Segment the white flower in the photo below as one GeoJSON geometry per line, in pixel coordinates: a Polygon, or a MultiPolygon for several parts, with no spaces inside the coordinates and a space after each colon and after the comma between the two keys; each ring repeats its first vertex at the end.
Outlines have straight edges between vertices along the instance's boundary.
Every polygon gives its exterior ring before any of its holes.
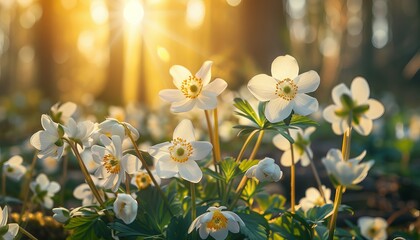
{"type": "Polygon", "coordinates": [[[69,118],[74,117],[75,114],[77,110],[77,106],[75,103],[71,102],[65,102],[67,103],[62,103],[64,104],[57,103],[51,107],[51,116],[54,121],[54,122],[64,124],[66,124],[69,119],[69,118]]]}
{"type": "Polygon", "coordinates": [[[65,224],[70,218],[70,214],[69,210],[63,207],[58,207],[60,208],[53,208],[52,210],[54,214],[53,213],[53,217],[57,222],[65,224]]]}
{"type": "MultiPolygon", "coordinates": [[[[301,165],[305,167],[309,165],[311,160],[313,156],[313,153],[310,147],[310,135],[317,129],[314,127],[309,127],[304,130],[300,128],[293,128],[289,129],[291,138],[294,140],[293,147],[294,160],[295,164],[301,160],[301,165]]],[[[282,156],[280,161],[283,166],[290,167],[292,163],[292,159],[290,142],[284,137],[280,133],[273,138],[273,143],[276,147],[284,152],[282,156]]]]}
{"type": "Polygon", "coordinates": [[[30,188],[34,194],[33,198],[38,202],[48,209],[52,208],[54,203],[52,199],[53,196],[60,190],[60,186],[57,182],[53,181],[50,182],[48,178],[45,174],[42,173],[37,176],[36,180],[30,183],[30,188]]]}
{"type": "Polygon", "coordinates": [[[136,200],[130,195],[122,193],[119,193],[113,205],[113,210],[115,214],[116,217],[124,221],[125,224],[129,224],[133,222],[136,219],[137,213],[138,204],[136,200]]]}
{"type": "MultiPolygon", "coordinates": [[[[99,205],[96,198],[87,183],[82,183],[75,188],[73,192],[73,196],[77,199],[82,200],[82,205],[85,206],[95,205],[99,205]]],[[[92,180],[94,183],[96,187],[100,187],[101,183],[96,177],[92,176],[91,175],[92,180]]],[[[104,198],[104,192],[100,190],[99,191],[99,195],[100,195],[103,200],[104,198]]]]}
{"type": "Polygon", "coordinates": [[[325,201],[318,189],[313,187],[308,188],[305,193],[305,197],[300,200],[299,204],[302,209],[305,212],[312,208],[316,206],[323,206],[323,205],[332,203],[331,198],[330,200],[331,194],[331,190],[323,185],[322,184],[322,189],[326,199],[328,199],[327,200],[326,204],[325,201]]]}
{"type": "Polygon", "coordinates": [[[156,166],[156,170],[159,177],[164,178],[169,178],[173,177],[179,172],[180,177],[190,182],[197,183],[202,179],[202,172],[196,161],[204,159],[210,152],[213,146],[209,142],[203,141],[195,141],[194,129],[191,121],[186,119],[181,121],[175,129],[173,134],[173,138],[171,142],[166,142],[152,146],[149,150],[149,152],[154,158],[158,159],[156,166]]]}
{"type": "Polygon", "coordinates": [[[22,165],[23,160],[21,156],[17,155],[15,156],[14,156],[4,163],[3,168],[3,173],[7,176],[15,180],[19,180],[26,172],[26,167],[22,165]]]}
{"type": "Polygon", "coordinates": [[[41,161],[42,169],[44,173],[50,174],[55,173],[58,169],[60,163],[60,159],[58,160],[52,157],[47,157],[43,159],[41,159],[41,161]]]}
{"type": "Polygon", "coordinates": [[[188,112],[195,106],[204,110],[214,109],[217,105],[217,96],[223,92],[227,86],[227,83],[223,80],[219,78],[210,83],[211,77],[211,71],[212,61],[206,61],[195,75],[192,75],[190,71],[184,67],[179,65],[171,66],[170,73],[173,78],[173,83],[179,89],[167,89],[159,91],[159,96],[166,101],[171,102],[171,111],[176,112],[188,112]]]}
{"type": "Polygon", "coordinates": [[[361,233],[364,237],[370,240],[386,240],[387,238],[387,234],[386,230],[388,225],[384,218],[376,217],[377,218],[370,217],[362,217],[358,219],[358,226],[360,227],[361,233]]]}
{"type": "Polygon", "coordinates": [[[349,127],[350,122],[357,132],[362,135],[368,135],[372,130],[373,125],[372,120],[379,118],[384,112],[384,107],[380,102],[374,99],[369,99],[370,90],[367,81],[361,77],[356,77],[352,82],[350,90],[345,84],[340,84],[333,88],[332,92],[332,96],[334,104],[329,106],[324,109],[323,116],[327,122],[332,123],[332,128],[335,134],[340,135],[344,133],[349,127]]]}
{"type": "Polygon", "coordinates": [[[318,110],[318,101],[314,98],[305,94],[314,91],[319,87],[320,79],[319,74],[312,70],[298,75],[299,69],[296,59],[288,55],[277,57],[273,62],[271,68],[272,77],[265,74],[260,74],[253,77],[248,84],[248,88],[253,95],[260,101],[268,101],[265,110],[265,115],[270,123],[279,122],[285,119],[291,114],[292,110],[297,114],[304,115],[308,115],[318,110]]]}
{"type": "Polygon", "coordinates": [[[41,118],[41,123],[44,130],[41,130],[32,135],[30,139],[30,144],[39,150],[38,157],[42,159],[48,157],[52,157],[55,159],[59,159],[62,157],[66,144],[61,138],[64,134],[64,131],[62,127],[56,123],[52,121],[51,117],[45,114],[43,114],[41,118]]]}
{"type": "Polygon", "coordinates": [[[107,119],[98,125],[98,129],[97,131],[101,134],[103,134],[109,137],[115,135],[119,136],[121,140],[124,140],[126,133],[125,135],[125,130],[124,125],[128,128],[132,135],[135,141],[139,138],[139,133],[136,128],[133,127],[133,126],[126,122],[120,122],[119,120],[111,118],[107,118],[107,119]]]}
{"type": "Polygon", "coordinates": [[[88,120],[87,121],[83,121],[76,123],[76,122],[73,118],[69,118],[66,125],[65,126],[64,130],[68,137],[69,138],[83,145],[83,147],[90,147],[92,144],[93,140],[91,136],[95,128],[95,127],[94,123],[88,120]]]}
{"type": "Polygon", "coordinates": [[[258,164],[251,167],[247,170],[245,175],[249,178],[255,177],[256,178],[261,182],[276,182],[280,180],[283,174],[279,166],[275,163],[274,159],[266,157],[267,158],[265,158],[258,162],[258,164]]]}
{"type": "Polygon", "coordinates": [[[341,151],[337,149],[332,149],[328,152],[326,157],[322,159],[322,161],[327,170],[328,174],[333,176],[336,181],[345,187],[357,184],[364,180],[367,175],[369,170],[374,163],[374,161],[372,160],[362,163],[359,162],[366,156],[366,151],[362,152],[358,157],[347,160],[349,161],[344,161],[341,151]]]}
{"type": "MultiPolygon", "coordinates": [[[[137,172],[136,172],[131,179],[131,184],[135,185],[139,190],[145,189],[146,188],[150,185],[154,185],[150,176],[147,172],[146,170],[141,170],[137,172]]],[[[157,175],[156,170],[152,170],[151,172],[157,183],[160,185],[161,181],[160,177],[157,175]]]]}
{"type": "Polygon", "coordinates": [[[119,136],[113,135],[110,140],[106,135],[101,135],[100,139],[104,147],[97,145],[92,146],[91,150],[93,154],[93,158],[95,162],[101,165],[95,172],[95,176],[99,178],[105,178],[106,180],[103,186],[106,190],[111,188],[113,192],[116,192],[121,182],[124,182],[126,178],[126,173],[132,174],[139,170],[142,165],[140,161],[136,156],[129,154],[123,155],[121,138],[119,136]]]}
{"type": "Polygon", "coordinates": [[[13,240],[16,236],[19,230],[19,225],[15,223],[13,223],[7,224],[8,218],[8,208],[6,205],[3,210],[0,206],[0,238],[2,239],[9,240],[13,240]]]}
{"type": "Polygon", "coordinates": [[[93,174],[101,164],[99,164],[93,160],[93,155],[90,149],[84,149],[80,154],[85,165],[89,173],[93,174]]]}
{"type": "Polygon", "coordinates": [[[188,233],[191,233],[194,229],[199,229],[199,234],[202,239],[206,239],[209,235],[217,240],[221,240],[226,239],[229,231],[233,233],[238,233],[240,229],[240,226],[245,226],[245,224],[242,220],[236,213],[229,211],[221,211],[227,208],[223,206],[219,207],[209,207],[207,211],[209,211],[197,217],[192,223],[189,228],[188,233]]]}

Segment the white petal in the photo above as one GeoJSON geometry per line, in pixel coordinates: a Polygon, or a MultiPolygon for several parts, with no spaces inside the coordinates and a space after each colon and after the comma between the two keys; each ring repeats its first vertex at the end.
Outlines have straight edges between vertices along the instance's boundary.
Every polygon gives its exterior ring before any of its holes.
{"type": "Polygon", "coordinates": [[[40,173],[36,179],[36,183],[40,186],[41,189],[45,189],[45,191],[48,186],[50,182],[49,181],[48,177],[43,173],[41,173],[41,175],[40,173]]]}
{"type": "Polygon", "coordinates": [[[298,93],[305,93],[314,92],[318,87],[320,83],[320,77],[316,71],[310,70],[310,71],[300,74],[294,81],[295,83],[298,87],[298,93]]]}
{"type": "Polygon", "coordinates": [[[184,100],[185,98],[184,94],[179,90],[177,89],[164,89],[159,92],[159,96],[164,100],[168,102],[178,102],[184,100]]]}
{"type": "Polygon", "coordinates": [[[196,73],[196,77],[201,79],[204,86],[205,86],[210,82],[211,76],[211,67],[213,62],[211,61],[205,61],[198,72],[196,73]]]}
{"type": "Polygon", "coordinates": [[[41,124],[43,128],[47,131],[51,133],[56,133],[57,131],[57,124],[53,122],[49,115],[43,114],[41,117],[41,124]]]}
{"type": "Polygon", "coordinates": [[[349,127],[347,120],[348,119],[345,119],[341,120],[337,122],[333,122],[332,124],[332,128],[335,134],[340,135],[342,135],[349,127]]]}
{"type": "Polygon", "coordinates": [[[189,143],[191,144],[193,148],[193,152],[191,156],[190,157],[191,160],[201,160],[208,156],[210,153],[212,149],[212,144],[206,141],[193,141],[189,143]]]}
{"type": "Polygon", "coordinates": [[[216,79],[209,83],[208,85],[204,86],[202,91],[205,92],[211,92],[215,94],[217,96],[219,95],[226,89],[227,85],[226,81],[220,78],[216,78],[216,79]]]}
{"type": "Polygon", "coordinates": [[[297,94],[293,100],[295,104],[294,108],[295,113],[306,116],[317,111],[318,109],[318,103],[317,99],[305,94],[297,94]]]}
{"type": "Polygon", "coordinates": [[[91,190],[88,184],[84,183],[82,183],[75,188],[73,192],[73,196],[78,199],[82,200],[88,196],[92,194],[91,190]]]}
{"type": "MultiPolygon", "coordinates": [[[[300,158],[301,162],[301,165],[304,167],[308,166],[311,162],[310,159],[311,158],[313,157],[309,157],[306,153],[307,152],[303,152],[303,153],[300,158]]],[[[308,150],[308,151],[311,155],[312,151],[309,149],[308,150]]]]}
{"type": "Polygon", "coordinates": [[[191,76],[192,76],[191,72],[186,68],[180,65],[175,65],[170,68],[170,74],[173,78],[173,82],[175,86],[179,89],[181,88],[182,82],[183,80],[187,79],[191,76]]]}
{"type": "Polygon", "coordinates": [[[51,209],[53,207],[54,203],[52,199],[49,197],[47,196],[43,198],[43,205],[46,207],[44,208],[51,209]]]}
{"type": "Polygon", "coordinates": [[[358,125],[354,125],[355,130],[360,134],[364,136],[365,136],[369,135],[372,130],[373,126],[373,124],[372,120],[364,117],[360,117],[358,125]]]}
{"type": "Polygon", "coordinates": [[[8,229],[7,234],[3,235],[3,237],[5,240],[9,240],[9,239],[11,240],[15,238],[19,230],[19,225],[15,223],[12,223],[8,224],[8,229]],[[9,237],[11,238],[8,238],[9,237]]]}
{"type": "Polygon", "coordinates": [[[367,102],[369,106],[369,108],[367,112],[366,111],[365,116],[371,119],[376,119],[380,117],[381,117],[384,112],[384,106],[378,101],[374,99],[368,99],[367,102]]]}
{"type": "Polygon", "coordinates": [[[280,134],[278,134],[273,137],[273,144],[279,149],[283,151],[290,149],[290,142],[284,137],[280,134]]]}
{"type": "Polygon", "coordinates": [[[310,126],[312,127],[307,127],[304,131],[303,137],[305,138],[303,139],[307,139],[309,140],[310,135],[314,132],[316,131],[316,127],[310,126]]]}
{"type": "Polygon", "coordinates": [[[245,176],[249,178],[251,178],[255,176],[255,172],[257,168],[257,165],[253,165],[255,166],[252,166],[246,171],[245,176]]]}
{"type": "Polygon", "coordinates": [[[265,74],[261,74],[254,76],[249,82],[247,86],[248,86],[249,91],[260,101],[268,101],[274,99],[278,97],[275,93],[277,82],[275,79],[265,74]]]}
{"type": "Polygon", "coordinates": [[[353,99],[358,103],[356,104],[362,104],[366,102],[368,100],[370,92],[369,86],[367,82],[364,78],[360,77],[357,77],[352,81],[351,86],[351,91],[353,99]]]}
{"type": "Polygon", "coordinates": [[[173,139],[180,138],[185,140],[188,142],[190,142],[195,141],[194,128],[191,121],[187,119],[184,119],[178,124],[174,131],[173,135],[173,139]]]}
{"type": "Polygon", "coordinates": [[[340,121],[343,119],[339,117],[335,114],[337,107],[336,105],[329,105],[329,106],[325,108],[322,114],[323,114],[323,118],[328,122],[332,123],[335,122],[340,121]]]}
{"type": "Polygon", "coordinates": [[[0,215],[0,227],[2,227],[6,225],[7,224],[8,216],[8,208],[6,205],[2,211],[0,206],[0,210],[1,212],[0,215]]]}
{"type": "Polygon", "coordinates": [[[197,107],[203,110],[209,110],[213,109],[217,107],[217,98],[215,94],[211,92],[203,92],[196,98],[197,100],[197,107]]]}
{"type": "Polygon", "coordinates": [[[177,113],[183,112],[187,112],[191,110],[195,106],[196,100],[197,99],[193,99],[187,98],[181,101],[172,103],[171,108],[170,108],[172,112],[177,113]]]}
{"type": "Polygon", "coordinates": [[[217,231],[211,232],[210,231],[210,236],[211,236],[217,240],[222,240],[226,239],[226,238],[228,235],[228,229],[226,228],[224,228],[217,231]]]}
{"type": "Polygon", "coordinates": [[[279,122],[287,118],[291,113],[293,105],[293,103],[279,97],[275,99],[270,101],[269,101],[265,109],[265,114],[267,118],[267,120],[273,123],[279,122]]]}
{"type": "Polygon", "coordinates": [[[201,180],[202,176],[202,172],[198,165],[195,161],[191,160],[188,160],[187,162],[179,164],[178,165],[180,177],[186,180],[194,183],[198,183],[201,180]]]}
{"type": "Polygon", "coordinates": [[[131,154],[127,154],[123,156],[121,160],[121,164],[124,170],[129,174],[133,174],[141,169],[142,164],[139,159],[135,156],[131,154]]]}
{"type": "Polygon", "coordinates": [[[292,80],[295,79],[299,72],[299,67],[297,62],[295,58],[289,55],[284,55],[286,56],[280,56],[275,59],[272,63],[271,70],[272,76],[278,80],[283,80],[288,78],[292,80]]]}
{"type": "Polygon", "coordinates": [[[340,107],[342,106],[341,101],[341,96],[344,94],[348,94],[346,95],[352,96],[350,90],[345,84],[341,83],[333,88],[332,93],[332,97],[333,101],[336,105],[340,107]]]}
{"type": "Polygon", "coordinates": [[[161,156],[169,154],[169,150],[168,149],[172,144],[169,142],[165,142],[163,143],[157,144],[153,146],[148,149],[148,153],[155,158],[159,159],[161,156]]]}
{"type": "MultiPolygon", "coordinates": [[[[281,157],[280,162],[283,166],[288,167],[290,167],[292,164],[291,150],[290,149],[286,151],[285,151],[281,157]]],[[[297,161],[296,160],[295,158],[295,165],[297,161]]]]}
{"type": "Polygon", "coordinates": [[[320,193],[316,188],[312,187],[308,188],[305,192],[305,194],[306,198],[312,201],[314,201],[318,199],[319,196],[320,198],[320,193]]]}
{"type": "Polygon", "coordinates": [[[12,157],[5,163],[7,163],[14,166],[19,165],[21,165],[23,161],[23,158],[21,156],[17,155],[16,155],[12,157]]]}
{"type": "Polygon", "coordinates": [[[199,229],[199,234],[202,240],[203,239],[207,239],[208,235],[209,235],[209,231],[207,229],[206,225],[201,225],[201,227],[199,229]]]}
{"type": "Polygon", "coordinates": [[[31,145],[35,147],[35,148],[39,150],[43,150],[47,148],[56,142],[58,139],[57,137],[45,131],[40,130],[31,136],[30,141],[31,145]]]}
{"type": "Polygon", "coordinates": [[[188,233],[191,233],[193,231],[196,226],[196,224],[198,227],[197,223],[205,213],[206,214],[205,212],[204,214],[202,214],[195,219],[191,224],[188,230],[188,233]]]}
{"type": "Polygon", "coordinates": [[[237,222],[234,220],[228,220],[228,230],[233,233],[238,233],[240,229],[239,226],[238,222],[237,222]]]}
{"type": "Polygon", "coordinates": [[[169,155],[164,155],[166,156],[161,157],[156,164],[156,169],[157,175],[161,178],[170,178],[175,176],[178,172],[178,164],[174,161],[171,159],[169,155]]]}
{"type": "Polygon", "coordinates": [[[49,194],[53,195],[52,196],[56,193],[61,189],[60,185],[58,183],[53,181],[54,182],[51,182],[47,190],[49,194]]]}

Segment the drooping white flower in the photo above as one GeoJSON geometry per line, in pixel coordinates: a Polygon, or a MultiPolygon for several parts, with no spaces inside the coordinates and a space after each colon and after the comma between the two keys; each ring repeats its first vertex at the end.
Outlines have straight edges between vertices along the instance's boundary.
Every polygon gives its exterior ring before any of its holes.
{"type": "Polygon", "coordinates": [[[84,147],[89,147],[93,144],[93,140],[91,136],[95,128],[95,127],[94,123],[88,120],[87,121],[83,121],[76,123],[76,122],[73,118],[69,118],[64,128],[65,132],[67,135],[67,137],[79,143],[84,147]]]}
{"type": "Polygon", "coordinates": [[[296,59],[289,55],[277,57],[273,62],[271,68],[272,77],[262,73],[255,76],[249,81],[248,88],[253,95],[260,101],[264,102],[268,101],[265,110],[265,115],[268,121],[273,123],[282,121],[290,115],[292,111],[300,115],[308,115],[318,110],[318,101],[314,98],[306,94],[314,91],[319,87],[320,79],[318,73],[312,70],[298,75],[299,69],[296,59]]]}
{"type": "Polygon", "coordinates": [[[158,160],[156,164],[156,170],[159,177],[164,178],[170,178],[179,173],[179,176],[184,179],[191,182],[196,183],[200,181],[202,177],[202,172],[196,161],[204,159],[210,152],[212,148],[211,142],[203,141],[196,141],[194,133],[194,129],[191,121],[186,119],[181,121],[175,129],[173,134],[173,138],[171,142],[166,142],[152,146],[149,150],[149,153],[158,160]]]}
{"type": "Polygon", "coordinates": [[[52,208],[54,203],[52,199],[56,193],[60,190],[60,186],[57,182],[53,181],[50,182],[48,178],[45,174],[42,173],[37,176],[36,180],[30,183],[30,188],[34,194],[33,196],[34,200],[43,205],[45,208],[50,209],[52,208]]]}
{"type": "Polygon", "coordinates": [[[8,207],[6,206],[2,209],[0,206],[0,238],[2,239],[9,240],[13,240],[16,236],[19,230],[19,225],[15,223],[13,223],[7,224],[8,218],[8,207]]]}
{"type": "Polygon", "coordinates": [[[279,166],[275,163],[274,159],[266,157],[267,158],[265,158],[258,162],[258,164],[251,167],[246,171],[245,175],[249,178],[255,177],[256,178],[261,182],[276,182],[280,180],[283,174],[279,166]]]}
{"type": "MultiPolygon", "coordinates": [[[[141,170],[137,172],[136,172],[131,179],[131,184],[135,185],[139,190],[145,189],[146,188],[151,185],[153,186],[154,184],[150,176],[146,170],[141,170]]],[[[160,185],[161,181],[160,177],[157,175],[156,170],[151,170],[151,172],[157,183],[160,185]]]]}
{"type": "Polygon", "coordinates": [[[74,117],[75,114],[77,110],[77,106],[75,103],[71,102],[66,102],[62,104],[58,103],[57,103],[51,107],[51,117],[54,122],[62,124],[66,124],[69,119],[69,118],[74,117]]]}
{"type": "Polygon", "coordinates": [[[51,117],[45,114],[43,114],[41,118],[41,123],[44,130],[41,130],[32,135],[30,139],[30,144],[39,150],[38,157],[42,159],[47,157],[51,157],[56,159],[60,159],[62,157],[64,150],[67,144],[60,138],[64,135],[64,131],[62,127],[56,123],[52,121],[51,117]]]}
{"type": "Polygon", "coordinates": [[[142,164],[139,159],[135,156],[131,154],[127,154],[123,155],[121,138],[116,135],[112,135],[111,139],[104,135],[100,135],[100,140],[105,147],[97,145],[92,146],[91,150],[93,154],[93,158],[95,162],[101,165],[95,172],[95,177],[107,179],[102,186],[106,189],[112,189],[113,192],[116,192],[121,182],[124,182],[126,178],[126,173],[131,174],[135,173],[136,171],[140,170],[142,164]]]}
{"type": "Polygon", "coordinates": [[[136,218],[137,214],[138,204],[136,200],[130,195],[122,193],[119,193],[113,205],[113,210],[115,214],[116,217],[124,221],[124,223],[129,224],[133,222],[136,218]]]}
{"type": "Polygon", "coordinates": [[[335,134],[340,135],[344,133],[349,127],[349,122],[358,133],[365,136],[369,134],[372,130],[373,125],[372,120],[379,118],[384,112],[384,107],[379,101],[369,98],[370,90],[368,83],[363,77],[357,77],[352,81],[350,90],[345,84],[340,84],[333,88],[332,92],[332,96],[334,104],[329,106],[324,109],[323,114],[324,119],[332,124],[332,128],[335,134]]]}
{"type": "Polygon", "coordinates": [[[375,162],[372,160],[362,163],[359,162],[366,156],[366,151],[362,152],[360,155],[355,158],[349,159],[348,161],[344,161],[341,150],[336,149],[332,149],[328,151],[328,152],[326,157],[322,159],[322,161],[327,170],[328,174],[333,176],[336,181],[340,184],[346,187],[357,184],[364,180],[367,175],[369,170],[375,162]]]}
{"type": "MultiPolygon", "coordinates": [[[[82,206],[99,205],[99,204],[96,198],[87,183],[82,183],[75,188],[73,192],[73,196],[77,199],[82,200],[82,206]]],[[[95,176],[91,176],[93,182],[98,189],[101,187],[102,181],[98,180],[95,176]]],[[[99,194],[102,199],[104,199],[104,193],[102,190],[98,190],[99,194]]]]}
{"type": "Polygon", "coordinates": [[[227,207],[222,206],[220,207],[209,207],[207,212],[197,217],[192,223],[189,228],[188,233],[190,233],[195,229],[199,229],[199,234],[202,239],[206,239],[209,235],[217,240],[223,240],[227,238],[229,231],[233,233],[238,233],[240,230],[240,226],[245,226],[245,224],[242,220],[236,213],[229,211],[223,211],[227,207]]]}
{"type": "Polygon", "coordinates": [[[19,180],[26,172],[26,167],[22,165],[23,159],[21,156],[17,155],[12,157],[4,163],[3,168],[3,174],[15,180],[19,180]]]}
{"type": "Polygon", "coordinates": [[[387,238],[387,232],[386,230],[388,225],[385,219],[378,217],[375,218],[371,217],[362,217],[358,219],[358,225],[361,231],[361,234],[366,238],[370,240],[386,240],[387,238]]]}
{"type": "Polygon", "coordinates": [[[211,71],[212,61],[206,61],[194,76],[189,70],[184,67],[179,65],[171,66],[170,73],[173,78],[173,83],[179,89],[167,89],[159,91],[159,96],[166,101],[171,102],[171,111],[176,112],[188,112],[195,106],[204,110],[214,109],[217,105],[217,96],[223,92],[227,86],[227,84],[223,79],[218,78],[211,82],[211,71]]]}
{"type": "Polygon", "coordinates": [[[53,213],[53,217],[57,222],[65,224],[70,218],[70,211],[67,209],[63,207],[59,207],[57,208],[53,208],[52,210],[54,214],[53,213]]]}
{"type": "Polygon", "coordinates": [[[322,184],[322,189],[326,198],[327,202],[325,202],[325,201],[318,189],[313,187],[308,188],[305,192],[305,197],[300,200],[299,203],[300,206],[304,212],[308,211],[311,208],[318,206],[323,206],[323,205],[332,203],[331,198],[330,200],[331,194],[331,190],[323,185],[322,184]]]}
{"type": "MultiPolygon", "coordinates": [[[[300,128],[293,128],[289,129],[291,138],[294,140],[293,147],[294,160],[295,164],[301,160],[301,165],[305,167],[310,164],[310,160],[313,156],[313,153],[310,147],[310,135],[317,129],[314,127],[309,127],[304,130],[300,128]]],[[[273,143],[276,147],[284,152],[282,156],[280,161],[283,166],[290,167],[292,163],[292,158],[290,142],[284,137],[280,134],[273,137],[273,143]]]]}
{"type": "Polygon", "coordinates": [[[100,134],[103,134],[109,137],[115,135],[119,136],[121,140],[125,140],[124,139],[126,135],[124,126],[126,126],[129,130],[135,141],[136,140],[140,137],[139,133],[136,128],[135,128],[130,124],[126,122],[120,122],[119,120],[111,118],[107,118],[107,119],[99,124],[97,132],[100,134]]]}

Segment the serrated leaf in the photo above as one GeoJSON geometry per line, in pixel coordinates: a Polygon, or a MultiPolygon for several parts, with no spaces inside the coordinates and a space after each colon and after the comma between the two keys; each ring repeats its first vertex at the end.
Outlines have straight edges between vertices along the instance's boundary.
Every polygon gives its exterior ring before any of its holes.
{"type": "Polygon", "coordinates": [[[281,211],[279,216],[274,223],[270,225],[272,231],[277,233],[281,236],[286,239],[312,239],[312,229],[310,225],[306,221],[306,220],[297,214],[293,214],[289,212],[285,211],[281,211]]]}
{"type": "Polygon", "coordinates": [[[227,158],[221,162],[220,166],[223,174],[225,178],[225,182],[227,183],[232,179],[242,173],[238,167],[239,166],[238,162],[237,164],[234,158],[227,158]]]}
{"type": "Polygon", "coordinates": [[[259,160],[251,159],[252,160],[248,159],[245,159],[244,161],[243,159],[239,165],[239,169],[244,173],[245,172],[251,167],[257,164],[258,164],[259,160]]]}
{"type": "Polygon", "coordinates": [[[263,189],[264,184],[258,183],[257,180],[253,179],[248,179],[248,180],[244,189],[242,195],[247,201],[250,199],[256,194],[264,190],[263,189]]]}
{"type": "Polygon", "coordinates": [[[271,213],[273,209],[283,209],[286,202],[286,198],[283,196],[279,194],[271,194],[271,195],[265,192],[261,192],[263,193],[258,193],[255,198],[256,201],[259,207],[264,213],[265,214],[271,213]]]}
{"type": "Polygon", "coordinates": [[[225,181],[225,179],[218,173],[208,168],[204,168],[203,171],[203,173],[208,175],[215,179],[223,181],[225,181]]]}
{"type": "Polygon", "coordinates": [[[247,118],[259,126],[262,126],[263,123],[259,118],[257,114],[250,104],[249,103],[249,102],[240,98],[236,98],[234,99],[234,103],[233,105],[240,111],[239,114],[240,115],[247,118]]]}
{"type": "Polygon", "coordinates": [[[249,212],[238,212],[237,215],[244,221],[245,225],[246,226],[241,226],[240,231],[241,234],[246,235],[247,239],[254,240],[263,240],[268,239],[269,233],[269,225],[266,219],[261,215],[255,212],[251,211],[249,212]]]}

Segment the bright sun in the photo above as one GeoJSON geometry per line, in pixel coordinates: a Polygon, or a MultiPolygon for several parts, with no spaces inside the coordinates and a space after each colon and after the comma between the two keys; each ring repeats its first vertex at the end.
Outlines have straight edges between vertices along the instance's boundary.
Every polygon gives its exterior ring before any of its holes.
{"type": "Polygon", "coordinates": [[[125,5],[124,8],[124,13],[123,11],[124,19],[131,25],[139,25],[141,22],[143,18],[144,14],[144,10],[142,4],[138,1],[140,0],[127,0],[125,5]]]}

